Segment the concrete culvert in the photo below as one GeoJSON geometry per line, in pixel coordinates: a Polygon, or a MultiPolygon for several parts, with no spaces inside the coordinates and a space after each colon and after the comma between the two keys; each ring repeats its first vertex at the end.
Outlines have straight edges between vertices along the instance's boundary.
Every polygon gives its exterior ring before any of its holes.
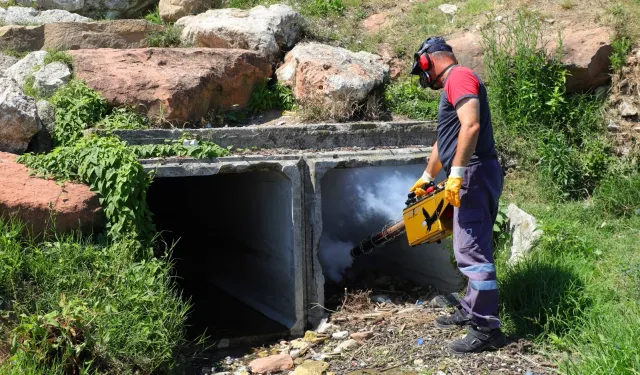
{"type": "MultiPolygon", "coordinates": [[[[316,183],[314,230],[314,251],[319,261],[325,288],[321,288],[320,274],[316,271],[317,299],[323,301],[328,287],[342,281],[344,277],[354,276],[363,270],[375,270],[390,276],[401,276],[421,286],[431,286],[443,292],[453,292],[459,289],[461,279],[459,274],[451,262],[450,239],[445,240],[442,244],[421,245],[413,248],[409,247],[405,234],[400,235],[395,241],[373,250],[371,254],[352,259],[349,254],[349,250],[367,237],[382,230],[386,223],[401,218],[409,188],[424,171],[424,159],[419,163],[400,157],[390,157],[385,160],[364,158],[357,160],[330,161],[326,160],[310,164],[316,183]]],[[[442,180],[443,176],[439,176],[438,181],[442,180]]]]}
{"type": "Polygon", "coordinates": [[[185,177],[155,178],[148,192],[148,202],[158,230],[166,241],[179,240],[174,249],[175,267],[178,282],[185,296],[192,298],[193,307],[189,324],[194,335],[206,332],[213,339],[234,338],[250,336],[260,339],[285,336],[304,324],[300,297],[302,281],[296,263],[300,261],[294,251],[294,219],[292,215],[295,189],[290,178],[281,172],[267,170],[185,177]]]}

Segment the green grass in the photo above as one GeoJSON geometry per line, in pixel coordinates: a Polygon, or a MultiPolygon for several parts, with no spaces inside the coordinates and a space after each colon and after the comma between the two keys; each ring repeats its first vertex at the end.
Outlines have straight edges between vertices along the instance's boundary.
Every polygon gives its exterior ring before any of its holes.
{"type": "Polygon", "coordinates": [[[437,110],[440,97],[440,93],[427,89],[422,89],[416,79],[404,79],[387,86],[385,93],[385,98],[388,108],[395,114],[407,116],[408,118],[418,120],[433,120],[437,119],[437,110]]]}
{"type": "Polygon", "coordinates": [[[0,220],[0,291],[5,302],[2,307],[10,306],[16,319],[4,320],[1,325],[3,336],[13,338],[12,351],[16,358],[5,361],[0,368],[0,374],[38,373],[37,367],[48,368],[43,373],[62,373],[60,364],[73,368],[89,367],[92,373],[108,369],[115,373],[129,373],[135,370],[143,373],[166,372],[176,360],[178,350],[184,342],[184,322],[189,306],[182,301],[170,276],[171,264],[166,257],[152,258],[140,258],[140,254],[145,254],[138,242],[127,239],[114,243],[99,243],[74,235],[53,238],[43,242],[24,235],[19,223],[0,220]],[[42,341],[46,336],[53,341],[42,341]]]}
{"type": "Polygon", "coordinates": [[[167,25],[160,31],[154,31],[148,34],[146,39],[148,47],[177,47],[181,46],[181,28],[173,25],[167,25]]]}
{"type": "Polygon", "coordinates": [[[20,59],[24,58],[28,53],[29,55],[29,51],[18,51],[7,49],[3,49],[5,50],[1,50],[0,52],[6,55],[14,57],[20,59]]]}

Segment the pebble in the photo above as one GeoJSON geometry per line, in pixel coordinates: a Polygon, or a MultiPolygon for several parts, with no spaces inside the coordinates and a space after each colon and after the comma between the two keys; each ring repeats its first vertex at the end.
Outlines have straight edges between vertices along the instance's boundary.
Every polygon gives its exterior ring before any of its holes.
{"type": "Polygon", "coordinates": [[[290,353],[289,353],[293,360],[294,359],[299,358],[301,350],[299,349],[293,349],[295,350],[291,350],[290,353]]]}
{"type": "Polygon", "coordinates": [[[496,16],[494,20],[494,21],[499,22],[503,21],[504,17],[502,16],[496,16]]]}
{"type": "Polygon", "coordinates": [[[332,334],[332,338],[335,339],[340,340],[345,339],[349,336],[349,332],[347,331],[340,331],[332,334]]]}

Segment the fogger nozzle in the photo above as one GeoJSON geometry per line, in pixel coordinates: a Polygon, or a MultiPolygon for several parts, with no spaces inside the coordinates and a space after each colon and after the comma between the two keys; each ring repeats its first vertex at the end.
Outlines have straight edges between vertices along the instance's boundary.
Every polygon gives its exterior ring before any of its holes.
{"type": "Polygon", "coordinates": [[[394,240],[399,236],[405,233],[405,225],[403,219],[401,219],[389,223],[379,232],[362,241],[357,245],[351,249],[350,253],[353,258],[360,256],[364,254],[369,254],[374,248],[382,246],[394,240]]]}

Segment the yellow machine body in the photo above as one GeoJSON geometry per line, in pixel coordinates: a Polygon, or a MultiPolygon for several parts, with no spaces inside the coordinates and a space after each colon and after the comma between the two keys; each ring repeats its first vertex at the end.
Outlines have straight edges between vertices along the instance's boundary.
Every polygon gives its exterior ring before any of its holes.
{"type": "Polygon", "coordinates": [[[439,241],[451,235],[453,230],[453,207],[445,198],[444,184],[436,185],[434,192],[419,198],[415,203],[403,210],[403,220],[405,225],[406,235],[410,246],[415,246],[426,243],[431,243],[439,241]]]}

